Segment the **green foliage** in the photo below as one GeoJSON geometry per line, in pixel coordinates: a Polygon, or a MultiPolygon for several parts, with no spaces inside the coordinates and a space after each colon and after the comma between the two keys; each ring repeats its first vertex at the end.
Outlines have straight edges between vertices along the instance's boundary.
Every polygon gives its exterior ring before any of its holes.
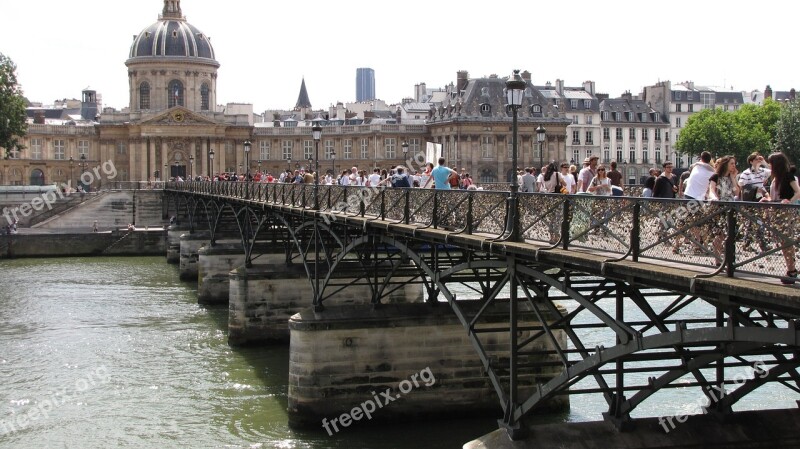
{"type": "Polygon", "coordinates": [[[747,104],[735,111],[724,111],[718,108],[706,109],[690,116],[675,145],[675,150],[680,154],[698,156],[703,151],[708,151],[716,157],[731,155],[735,157],[739,166],[744,168],[748,155],[755,151],[768,155],[775,146],[779,120],[783,116],[782,105],[768,99],[761,105],[747,104]]]}
{"type": "Polygon", "coordinates": [[[0,52],[0,147],[5,148],[5,157],[8,158],[11,151],[25,149],[19,140],[27,131],[26,114],[26,102],[17,83],[16,73],[16,65],[10,59],[0,52]]]}
{"type": "Polygon", "coordinates": [[[781,106],[779,118],[776,125],[775,144],[775,150],[783,152],[790,160],[796,163],[800,160],[800,102],[796,99],[786,104],[781,106]]]}

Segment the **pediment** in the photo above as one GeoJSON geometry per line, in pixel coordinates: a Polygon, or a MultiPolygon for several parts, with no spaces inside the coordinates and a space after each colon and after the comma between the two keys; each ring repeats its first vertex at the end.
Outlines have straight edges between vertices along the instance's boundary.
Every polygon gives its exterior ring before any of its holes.
{"type": "Polygon", "coordinates": [[[140,123],[142,125],[171,125],[176,126],[199,125],[216,125],[216,122],[205,117],[197,114],[183,107],[176,106],[145,120],[140,123]]]}

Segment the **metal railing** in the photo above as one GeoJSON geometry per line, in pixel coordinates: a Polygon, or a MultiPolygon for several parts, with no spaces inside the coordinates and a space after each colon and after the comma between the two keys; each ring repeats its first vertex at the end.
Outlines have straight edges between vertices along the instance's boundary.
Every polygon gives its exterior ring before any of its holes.
{"type": "MultiPolygon", "coordinates": [[[[736,273],[787,279],[786,260],[794,257],[800,243],[800,206],[787,204],[738,202],[703,202],[686,200],[540,193],[520,193],[518,204],[520,220],[519,234],[525,242],[543,245],[552,249],[577,250],[617,256],[618,261],[626,258],[712,268],[731,277],[736,273]]],[[[333,185],[319,185],[319,219],[333,222],[345,217],[362,217],[480,236],[496,241],[507,239],[508,204],[509,192],[485,190],[481,191],[354,187],[333,185]]],[[[165,189],[253,202],[312,209],[314,204],[314,184],[225,182],[183,182],[167,184],[165,189]]]]}

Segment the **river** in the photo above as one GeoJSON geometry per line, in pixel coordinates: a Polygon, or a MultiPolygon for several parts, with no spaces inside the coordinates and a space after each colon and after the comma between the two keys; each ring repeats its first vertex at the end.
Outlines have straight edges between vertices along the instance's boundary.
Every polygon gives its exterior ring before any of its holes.
{"type": "MultiPolygon", "coordinates": [[[[428,421],[387,425],[354,425],[332,436],[321,429],[299,430],[287,427],[288,344],[231,349],[226,340],[227,309],[198,306],[195,286],[179,281],[177,269],[158,257],[146,258],[73,258],[0,261],[0,448],[101,448],[120,447],[143,448],[346,448],[350,449],[455,448],[497,428],[495,418],[428,421]]],[[[574,400],[570,412],[543,418],[548,421],[596,420],[606,405],[596,394],[574,400]]],[[[764,402],[793,404],[791,393],[778,393],[780,397],[767,397],[764,402]]],[[[656,414],[657,410],[644,408],[645,414],[656,414]]],[[[686,403],[695,396],[686,393],[686,403]]]]}

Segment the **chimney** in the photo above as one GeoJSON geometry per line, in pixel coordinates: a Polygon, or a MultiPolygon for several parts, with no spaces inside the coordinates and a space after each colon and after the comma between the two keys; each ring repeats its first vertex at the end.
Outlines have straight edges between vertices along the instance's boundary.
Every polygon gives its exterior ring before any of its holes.
{"type": "Polygon", "coordinates": [[[468,82],[469,77],[468,72],[469,71],[462,70],[457,72],[457,91],[460,92],[466,89],[468,82]]]}
{"type": "Polygon", "coordinates": [[[560,79],[556,79],[556,85],[555,89],[556,91],[559,95],[563,95],[564,85],[564,81],[560,79]]]}
{"type": "Polygon", "coordinates": [[[771,85],[767,85],[764,94],[764,98],[772,98],[773,91],[772,90],[770,86],[771,85]]]}
{"type": "Polygon", "coordinates": [[[45,112],[40,110],[38,110],[34,112],[34,124],[45,124],[45,112]]]}
{"type": "Polygon", "coordinates": [[[595,82],[593,81],[584,81],[583,86],[584,90],[590,94],[593,95],[595,94],[595,82]]]}
{"type": "Polygon", "coordinates": [[[528,83],[530,84],[531,82],[531,73],[528,71],[526,70],[521,73],[521,75],[522,79],[528,83]]]}

